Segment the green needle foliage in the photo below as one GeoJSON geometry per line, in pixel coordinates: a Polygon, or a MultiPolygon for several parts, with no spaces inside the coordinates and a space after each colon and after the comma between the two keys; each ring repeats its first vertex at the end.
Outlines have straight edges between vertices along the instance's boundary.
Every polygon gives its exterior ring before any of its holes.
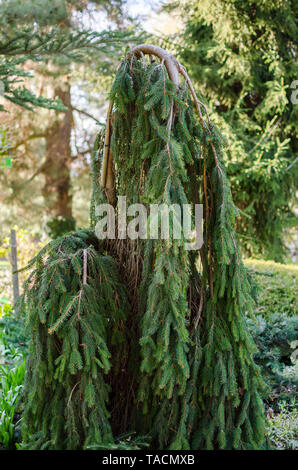
{"type": "MultiPolygon", "coordinates": [[[[42,107],[50,109],[65,110],[65,106],[59,101],[54,101],[41,96],[37,96],[27,88],[21,84],[24,79],[32,76],[32,73],[26,72],[23,67],[25,62],[29,60],[36,62],[46,62],[51,59],[62,60],[66,63],[85,60],[92,55],[102,56],[102,54],[111,55],[115,50],[123,45],[123,41],[128,38],[132,38],[132,34],[128,32],[124,33],[105,31],[98,33],[86,31],[66,32],[56,27],[46,32],[41,29],[32,32],[32,29],[25,28],[21,31],[17,31],[13,30],[5,34],[0,32],[0,81],[1,87],[0,91],[4,98],[16,104],[31,110],[37,107],[42,107]]],[[[6,109],[0,105],[0,112],[6,109]]]]}
{"type": "Polygon", "coordinates": [[[28,447],[32,449],[72,449],[81,448],[95,442],[111,442],[112,436],[107,407],[109,387],[104,378],[111,366],[109,350],[107,344],[115,330],[119,330],[117,338],[121,343],[121,329],[119,325],[125,319],[126,297],[124,289],[119,283],[115,261],[95,249],[97,241],[89,231],[81,231],[74,234],[67,235],[47,245],[33,261],[35,266],[25,286],[27,310],[27,322],[31,335],[25,387],[25,403],[23,435],[28,447]]]}
{"type": "Polygon", "coordinates": [[[298,166],[297,162],[297,37],[298,29],[297,3],[293,0],[262,1],[248,0],[189,0],[185,2],[168,2],[168,8],[178,8],[185,23],[179,46],[179,54],[185,65],[189,67],[191,77],[203,93],[213,111],[212,117],[224,132],[229,142],[229,146],[225,161],[228,175],[232,184],[234,201],[242,211],[238,226],[241,243],[249,255],[260,255],[264,258],[282,262],[285,254],[284,231],[298,224],[293,209],[296,201],[297,175],[298,166]]]}
{"type": "MultiPolygon", "coordinates": [[[[133,42],[137,39],[131,30],[95,32],[82,27],[71,20],[71,13],[76,11],[82,12],[87,2],[58,0],[5,0],[0,3],[0,95],[10,102],[30,110],[40,107],[65,111],[65,107],[60,100],[53,100],[37,95],[29,89],[25,79],[32,77],[32,71],[28,72],[24,66],[30,61],[40,64],[51,62],[62,67],[76,62],[98,62],[103,69],[111,59],[129,41],[133,42]]],[[[89,2],[95,7],[102,7],[112,14],[121,9],[121,0],[107,2],[99,0],[89,2]]],[[[6,107],[1,104],[0,111],[5,111],[6,107]]]]}
{"type": "MultiPolygon", "coordinates": [[[[31,264],[36,267],[26,285],[24,303],[32,336],[26,383],[26,410],[24,416],[25,440],[32,446],[31,434],[38,432],[35,448],[78,448],[90,445],[100,447],[120,434],[136,432],[138,436],[149,436],[152,449],[260,449],[264,444],[264,414],[261,395],[264,385],[252,356],[256,349],[246,326],[244,314],[252,312],[251,286],[239,252],[234,226],[237,214],[223,162],[224,140],[219,131],[210,121],[204,107],[197,101],[198,118],[195,113],[187,82],[183,81],[179,87],[170,80],[164,63],[130,53],[120,64],[110,95],[113,105],[110,149],[116,173],[115,194],[127,196],[127,203],[168,204],[202,203],[204,208],[204,244],[200,250],[187,251],[184,239],[173,239],[173,231],[181,228],[182,222],[171,211],[169,239],[105,240],[98,241],[87,231],[72,234],[48,245],[31,264]],[[81,279],[84,269],[84,249],[88,252],[86,285],[81,279]],[[90,331],[86,330],[84,322],[88,323],[90,331]],[[81,342],[87,345],[82,352],[81,342]],[[106,385],[111,385],[110,396],[106,385]]],[[[93,156],[93,194],[91,206],[92,230],[97,222],[96,206],[105,200],[105,193],[99,186],[100,169],[104,148],[102,138],[98,135],[93,156]]]]}

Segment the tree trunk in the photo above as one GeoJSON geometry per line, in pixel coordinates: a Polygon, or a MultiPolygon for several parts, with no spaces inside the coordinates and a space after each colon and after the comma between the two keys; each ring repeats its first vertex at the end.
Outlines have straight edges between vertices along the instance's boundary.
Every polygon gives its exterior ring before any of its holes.
{"type": "Polygon", "coordinates": [[[43,171],[45,178],[45,184],[43,190],[43,195],[45,199],[47,209],[51,217],[55,218],[59,216],[66,217],[72,217],[72,196],[70,193],[70,173],[71,161],[70,142],[72,122],[71,97],[70,92],[70,87],[69,83],[61,83],[55,90],[55,96],[60,98],[63,103],[69,109],[65,112],[57,112],[53,123],[48,129],[46,135],[46,160],[43,171]]]}

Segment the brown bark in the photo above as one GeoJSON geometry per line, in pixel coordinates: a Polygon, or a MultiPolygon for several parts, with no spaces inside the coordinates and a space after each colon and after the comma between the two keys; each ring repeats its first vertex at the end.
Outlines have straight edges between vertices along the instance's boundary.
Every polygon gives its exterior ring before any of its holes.
{"type": "Polygon", "coordinates": [[[70,193],[70,175],[71,159],[70,142],[72,123],[72,114],[71,103],[70,86],[68,82],[60,84],[55,89],[55,96],[60,98],[63,103],[69,109],[65,112],[56,112],[54,121],[47,130],[46,135],[46,161],[43,170],[45,177],[45,184],[43,190],[43,195],[45,199],[47,209],[52,218],[59,216],[68,217],[72,217],[72,196],[70,193]]]}

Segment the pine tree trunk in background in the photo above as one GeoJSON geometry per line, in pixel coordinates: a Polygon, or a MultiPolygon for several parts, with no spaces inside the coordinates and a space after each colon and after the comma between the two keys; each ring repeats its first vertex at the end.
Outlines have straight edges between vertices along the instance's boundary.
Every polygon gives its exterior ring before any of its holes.
{"type": "Polygon", "coordinates": [[[47,208],[51,217],[56,218],[60,216],[65,217],[72,217],[72,196],[70,193],[70,173],[71,161],[70,142],[72,122],[72,117],[70,87],[68,82],[55,87],[55,96],[60,98],[64,105],[68,107],[67,111],[63,113],[62,112],[56,113],[56,117],[53,123],[48,129],[46,135],[46,160],[43,172],[45,176],[45,184],[43,190],[43,195],[45,199],[47,208]]]}

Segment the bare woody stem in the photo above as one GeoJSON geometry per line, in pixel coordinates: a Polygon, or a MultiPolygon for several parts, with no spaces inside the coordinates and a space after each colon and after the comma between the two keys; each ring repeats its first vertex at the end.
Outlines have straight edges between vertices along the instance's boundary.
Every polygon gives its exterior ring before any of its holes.
{"type": "Polygon", "coordinates": [[[108,108],[106,122],[105,136],[104,145],[103,160],[102,167],[101,180],[101,184],[102,188],[105,188],[106,186],[107,175],[108,159],[110,147],[111,129],[111,115],[113,106],[113,102],[111,101],[108,108]]]}
{"type": "Polygon", "coordinates": [[[83,252],[83,285],[86,285],[87,283],[87,249],[84,249],[83,252]]]}
{"type": "Polygon", "coordinates": [[[153,55],[157,57],[161,60],[163,60],[168,73],[170,79],[175,85],[179,86],[179,79],[178,62],[176,58],[170,54],[165,50],[158,46],[144,44],[134,47],[127,55],[127,59],[133,55],[137,56],[142,54],[140,53],[146,54],[153,55]]]}

